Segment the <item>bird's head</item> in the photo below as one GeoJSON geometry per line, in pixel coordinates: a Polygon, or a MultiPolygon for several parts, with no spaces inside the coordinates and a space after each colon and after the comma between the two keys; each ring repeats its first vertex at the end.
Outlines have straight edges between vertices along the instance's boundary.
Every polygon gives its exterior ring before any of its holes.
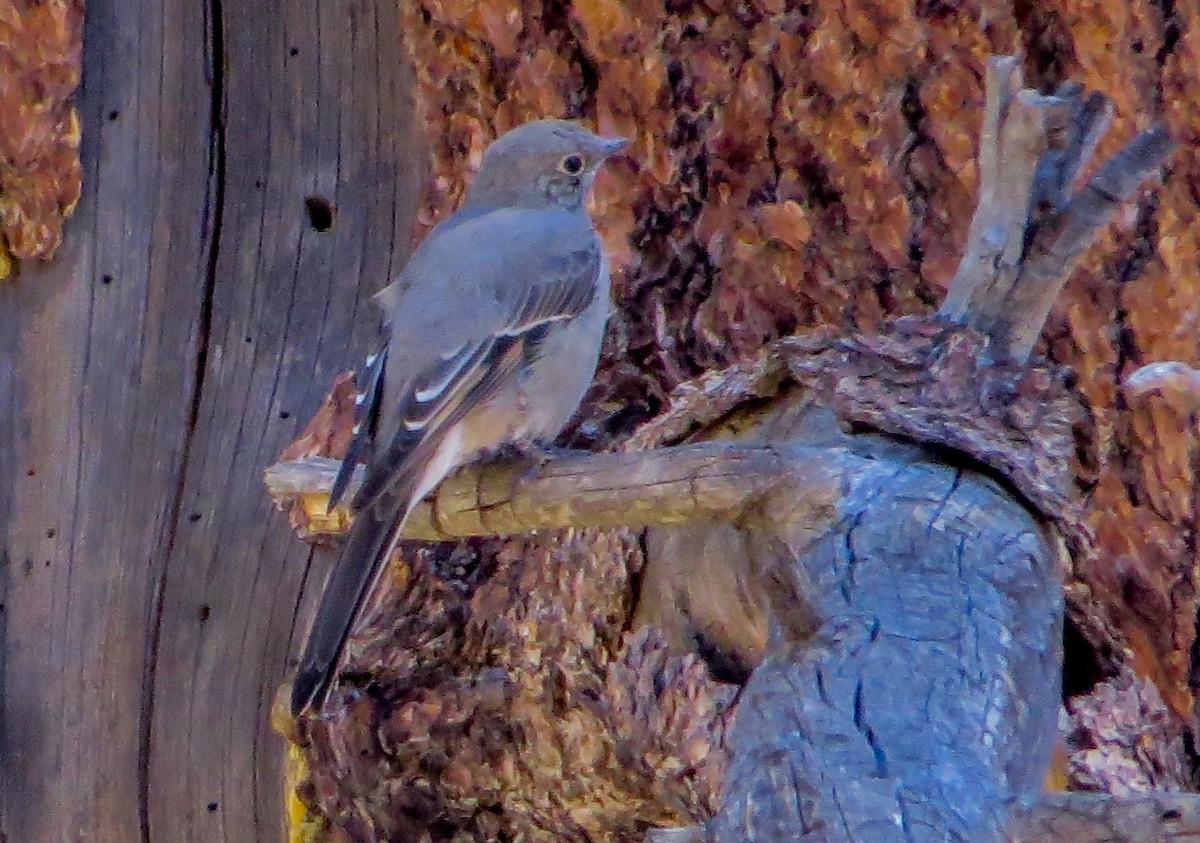
{"type": "Polygon", "coordinates": [[[629,144],[625,138],[608,138],[595,135],[577,123],[561,120],[540,120],[521,125],[498,138],[485,152],[479,171],[467,195],[467,205],[474,206],[581,209],[599,170],[605,160],[629,144]]]}

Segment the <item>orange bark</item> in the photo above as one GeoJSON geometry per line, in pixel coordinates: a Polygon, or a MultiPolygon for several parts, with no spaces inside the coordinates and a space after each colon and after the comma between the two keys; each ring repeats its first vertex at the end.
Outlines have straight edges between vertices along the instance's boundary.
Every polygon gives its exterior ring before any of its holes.
{"type": "Polygon", "coordinates": [[[0,123],[0,279],[8,273],[7,253],[19,259],[51,258],[62,239],[62,223],[72,212],[81,192],[81,167],[79,158],[80,124],[71,100],[81,75],[83,0],[47,0],[39,3],[26,0],[0,0],[0,123]]]}

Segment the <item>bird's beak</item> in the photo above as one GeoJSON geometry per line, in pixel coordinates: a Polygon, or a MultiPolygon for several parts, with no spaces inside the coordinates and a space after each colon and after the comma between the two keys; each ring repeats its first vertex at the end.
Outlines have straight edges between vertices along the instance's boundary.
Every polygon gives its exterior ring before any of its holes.
{"type": "Polygon", "coordinates": [[[627,147],[630,143],[630,139],[619,137],[614,137],[610,138],[601,138],[599,144],[603,158],[607,158],[619,152],[627,147]]]}

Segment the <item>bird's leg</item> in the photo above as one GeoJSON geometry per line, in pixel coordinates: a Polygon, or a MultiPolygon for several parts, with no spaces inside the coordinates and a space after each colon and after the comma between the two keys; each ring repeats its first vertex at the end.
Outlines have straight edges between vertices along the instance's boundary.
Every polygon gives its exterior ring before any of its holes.
{"type": "Polygon", "coordinates": [[[498,445],[481,451],[475,462],[531,462],[538,466],[544,464],[569,449],[555,447],[550,439],[522,439],[520,440],[506,440],[498,445]]]}

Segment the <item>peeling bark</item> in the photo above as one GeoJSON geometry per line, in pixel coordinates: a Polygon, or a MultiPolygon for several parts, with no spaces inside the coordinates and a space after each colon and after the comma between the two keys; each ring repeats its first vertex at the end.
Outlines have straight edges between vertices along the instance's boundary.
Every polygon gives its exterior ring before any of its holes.
{"type": "Polygon", "coordinates": [[[81,195],[82,170],[79,153],[81,128],[79,115],[74,106],[74,95],[80,80],[82,61],[83,0],[50,0],[40,3],[0,0],[0,145],[0,281],[12,270],[10,258],[50,260],[61,243],[64,220],[72,214],[81,195]]]}

